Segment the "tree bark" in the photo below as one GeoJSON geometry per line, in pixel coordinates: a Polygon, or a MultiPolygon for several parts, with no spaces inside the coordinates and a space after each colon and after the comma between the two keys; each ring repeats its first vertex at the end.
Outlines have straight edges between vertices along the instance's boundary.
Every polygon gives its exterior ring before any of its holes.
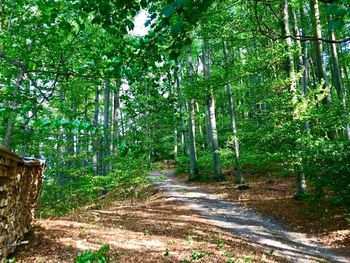
{"type": "MultiPolygon", "coordinates": [[[[333,75],[334,85],[338,96],[343,110],[342,116],[345,128],[344,131],[345,135],[348,140],[350,140],[350,126],[348,120],[348,119],[347,96],[345,88],[343,84],[341,70],[339,63],[337,46],[335,43],[331,43],[333,44],[330,44],[331,48],[331,60],[333,72],[333,75]]],[[[335,40],[335,35],[334,30],[330,27],[329,26],[329,30],[330,38],[331,40],[335,40]]]]}
{"type": "MultiPolygon", "coordinates": [[[[95,138],[95,173],[98,175],[100,175],[102,171],[101,166],[101,141],[100,137],[97,132],[96,132],[94,136],[95,138]]],[[[96,85],[95,92],[95,101],[94,118],[93,122],[96,129],[100,128],[99,127],[99,116],[100,112],[99,107],[99,98],[100,94],[99,87],[100,86],[96,85]]]]}
{"type": "MultiPolygon", "coordinates": [[[[294,60],[292,52],[292,42],[291,38],[286,38],[286,44],[288,56],[288,71],[290,82],[290,90],[292,97],[292,103],[294,112],[293,115],[293,120],[297,120],[299,114],[296,107],[298,102],[297,91],[297,82],[295,73],[295,69],[294,60]]],[[[305,176],[302,170],[302,158],[298,152],[295,161],[296,183],[296,191],[297,191],[296,195],[301,195],[306,193],[306,185],[305,176]]],[[[283,0],[282,4],[283,24],[283,30],[285,35],[288,36],[290,35],[289,20],[288,4],[288,0],[283,0]]],[[[297,126],[297,124],[294,125],[297,126]]]]}
{"type": "MultiPolygon", "coordinates": [[[[210,128],[210,136],[212,151],[212,156],[214,171],[214,176],[217,181],[220,181],[224,179],[222,172],[219,148],[217,129],[216,123],[215,106],[215,99],[213,94],[212,87],[209,87],[207,100],[208,114],[208,121],[210,128]]],[[[208,79],[212,73],[210,73],[209,56],[208,43],[205,39],[203,47],[203,61],[204,73],[204,77],[208,79]]]]}
{"type": "MultiPolygon", "coordinates": [[[[194,117],[195,113],[194,105],[194,101],[195,100],[191,99],[188,104],[189,121],[188,122],[188,135],[189,133],[188,140],[189,153],[190,165],[190,175],[189,179],[190,181],[197,180],[199,176],[196,151],[195,134],[195,121],[194,117]]],[[[188,77],[192,77],[192,68],[193,70],[192,61],[192,57],[190,48],[189,47],[186,51],[187,55],[187,61],[188,69],[187,73],[188,77]]]]}
{"type": "Polygon", "coordinates": [[[185,118],[184,114],[185,110],[185,107],[182,93],[181,91],[179,78],[177,74],[177,72],[175,72],[175,77],[177,93],[177,96],[179,104],[180,117],[181,121],[181,129],[183,144],[183,153],[184,155],[188,155],[189,154],[189,150],[187,136],[185,118]]]}
{"type": "MultiPolygon", "coordinates": [[[[315,70],[317,79],[320,84],[324,81],[323,87],[328,89],[329,85],[329,82],[324,61],[323,60],[323,44],[321,40],[316,40],[315,42],[314,40],[314,45],[316,61],[316,66],[315,70]]],[[[310,8],[312,19],[313,28],[315,37],[318,39],[322,39],[322,30],[320,18],[320,14],[318,0],[310,0],[310,8]]],[[[325,101],[326,103],[330,103],[331,97],[330,98],[330,93],[327,93],[325,101]]]]}
{"type": "MultiPolygon", "coordinates": [[[[310,78],[310,68],[308,54],[308,49],[306,41],[301,43],[302,63],[303,70],[302,73],[302,93],[305,97],[306,93],[307,95],[308,89],[310,78]]],[[[304,36],[306,35],[305,28],[304,28],[306,25],[305,20],[305,6],[302,6],[300,9],[301,24],[302,30],[301,34],[304,36]]],[[[307,123],[306,127],[308,130],[309,126],[307,123]]]]}
{"type": "Polygon", "coordinates": [[[211,136],[212,155],[214,170],[214,175],[216,180],[221,182],[224,178],[222,172],[221,166],[221,162],[219,150],[218,135],[216,126],[215,105],[215,99],[213,94],[211,90],[210,93],[208,97],[208,104],[209,120],[211,136]]]}
{"type": "Polygon", "coordinates": [[[119,94],[120,90],[120,86],[121,86],[119,81],[117,81],[117,86],[118,86],[116,91],[114,91],[113,96],[113,141],[112,145],[113,149],[113,153],[117,153],[118,149],[119,137],[119,133],[120,133],[119,129],[120,111],[121,111],[120,106],[120,96],[119,94]]]}
{"type": "MultiPolygon", "coordinates": [[[[236,119],[234,107],[232,91],[232,87],[229,83],[226,88],[227,88],[228,103],[229,107],[230,121],[230,128],[233,136],[233,140],[235,156],[236,176],[237,183],[242,184],[240,185],[244,184],[244,178],[241,170],[240,157],[240,148],[237,129],[236,124],[236,119]]],[[[225,62],[226,66],[228,63],[228,52],[227,48],[226,41],[223,41],[223,50],[225,62]]]]}
{"type": "Polygon", "coordinates": [[[102,153],[103,151],[103,175],[107,175],[110,171],[110,160],[109,162],[110,154],[110,128],[110,119],[110,83],[109,79],[105,79],[104,96],[104,140],[103,138],[104,143],[102,153]]]}

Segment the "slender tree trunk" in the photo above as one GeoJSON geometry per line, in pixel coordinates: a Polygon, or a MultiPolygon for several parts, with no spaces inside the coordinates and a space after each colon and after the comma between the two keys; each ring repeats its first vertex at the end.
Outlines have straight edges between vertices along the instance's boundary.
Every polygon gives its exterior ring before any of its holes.
{"type": "MultiPolygon", "coordinates": [[[[310,69],[308,55],[308,49],[306,41],[301,43],[302,57],[302,65],[303,69],[302,76],[302,94],[305,96],[307,94],[308,90],[307,90],[309,85],[310,75],[310,69]]],[[[305,22],[305,6],[302,6],[300,9],[300,13],[302,28],[303,28],[301,33],[304,38],[306,36],[305,27],[304,29],[306,23],[305,22]]],[[[307,123],[307,130],[309,126],[307,123]]],[[[299,41],[298,41],[299,43],[301,42],[299,41]]]]}
{"type": "MultiPolygon", "coordinates": [[[[350,140],[350,126],[348,120],[348,119],[347,96],[345,88],[343,84],[341,70],[339,63],[337,46],[335,43],[331,43],[331,58],[333,73],[334,85],[341,104],[343,111],[343,116],[342,116],[345,127],[345,131],[344,132],[347,139],[350,140]]],[[[329,27],[329,31],[330,37],[331,40],[335,40],[335,34],[333,29],[329,27]]]]}
{"type": "MultiPolygon", "coordinates": [[[[69,159],[67,163],[67,166],[72,168],[75,164],[75,158],[72,157],[75,155],[75,137],[73,133],[73,128],[68,128],[65,130],[66,136],[66,140],[67,150],[69,157],[68,156],[69,159]]],[[[77,104],[75,99],[74,97],[71,101],[71,103],[72,115],[75,116],[77,115],[77,104]]],[[[69,121],[72,122],[74,117],[72,118],[70,118],[69,121]]]]}
{"type": "Polygon", "coordinates": [[[121,133],[122,137],[126,144],[127,139],[126,136],[126,130],[125,125],[126,125],[125,123],[123,111],[122,105],[120,102],[120,117],[121,133]]]}
{"type": "Polygon", "coordinates": [[[178,155],[178,142],[177,117],[178,106],[177,103],[178,99],[176,83],[175,85],[172,85],[171,78],[172,77],[170,73],[169,76],[169,84],[171,92],[171,96],[173,97],[173,135],[174,138],[173,155],[175,161],[178,155]]]}
{"type": "Polygon", "coordinates": [[[189,139],[188,137],[189,144],[189,148],[190,168],[190,176],[189,181],[197,180],[199,175],[198,167],[197,162],[197,157],[195,139],[195,122],[194,113],[195,115],[194,106],[194,100],[192,100],[188,103],[189,119],[189,139]]]}
{"type": "Polygon", "coordinates": [[[211,90],[208,99],[209,119],[211,135],[211,142],[213,159],[214,173],[215,178],[217,181],[221,181],[224,179],[223,176],[221,166],[221,162],[219,150],[218,135],[216,126],[215,105],[215,99],[213,94],[211,90]]]}
{"type": "Polygon", "coordinates": [[[181,121],[181,129],[183,144],[183,153],[184,155],[188,155],[189,153],[188,141],[187,136],[185,120],[185,116],[184,111],[185,113],[185,107],[183,97],[180,86],[179,78],[177,74],[177,72],[175,72],[175,78],[177,91],[177,95],[179,104],[180,117],[181,121]]]}
{"type": "MultiPolygon", "coordinates": [[[[234,107],[232,91],[232,87],[230,83],[227,86],[227,92],[229,109],[230,119],[230,126],[233,137],[234,150],[235,154],[236,177],[237,182],[242,185],[244,182],[244,178],[241,170],[240,157],[240,148],[237,129],[236,123],[236,119],[234,107]]],[[[228,57],[227,59],[228,53],[227,48],[226,41],[223,41],[223,49],[224,57],[226,65],[228,64],[228,57]]]]}
{"type": "MultiPolygon", "coordinates": [[[[85,129],[84,129],[81,140],[81,147],[84,152],[83,158],[82,161],[82,167],[84,168],[88,166],[88,161],[89,143],[89,134],[87,130],[85,129]]],[[[89,97],[88,99],[88,94],[86,91],[84,98],[84,122],[88,122],[88,103],[89,97]]]]}
{"type": "Polygon", "coordinates": [[[174,159],[176,159],[178,155],[178,133],[176,125],[174,125],[174,146],[173,150],[174,154],[174,159]]]}
{"type": "MultiPolygon", "coordinates": [[[[294,66],[295,68],[294,61],[292,51],[292,42],[291,38],[286,38],[286,42],[288,57],[288,70],[290,82],[290,90],[292,97],[292,103],[294,111],[293,115],[293,119],[296,120],[298,119],[297,104],[298,100],[297,95],[297,83],[294,66]]],[[[295,162],[296,180],[297,195],[301,195],[306,193],[306,189],[305,176],[302,170],[302,158],[298,152],[295,162]]],[[[283,0],[282,6],[283,22],[283,30],[286,36],[290,35],[289,23],[288,0],[283,0]]],[[[297,126],[297,123],[294,124],[297,126]]]]}
{"type": "MultiPolygon", "coordinates": [[[[189,150],[190,168],[190,175],[189,179],[190,181],[197,180],[199,175],[198,167],[197,162],[196,148],[195,137],[195,117],[194,119],[195,112],[194,105],[194,101],[195,100],[191,99],[188,104],[189,121],[188,122],[188,134],[189,132],[188,141],[189,150]]],[[[187,50],[187,56],[188,72],[187,70],[188,77],[191,77],[192,73],[193,66],[192,65],[192,60],[191,51],[189,47],[187,50]]]]}
{"type": "MultiPolygon", "coordinates": [[[[321,82],[324,81],[324,88],[328,88],[329,86],[329,82],[324,61],[323,60],[323,44],[321,40],[316,40],[315,42],[314,40],[314,45],[316,61],[316,66],[315,70],[317,79],[319,83],[323,83],[321,82]]],[[[320,14],[318,0],[310,0],[310,8],[312,19],[313,24],[314,36],[318,39],[322,39],[322,31],[320,18],[320,14]]],[[[330,93],[328,93],[325,102],[330,103],[331,97],[330,98],[330,93]]]]}
{"type": "Polygon", "coordinates": [[[197,121],[198,129],[198,134],[200,139],[200,143],[201,149],[205,149],[205,146],[203,142],[203,135],[202,122],[202,118],[200,114],[200,108],[198,102],[195,102],[196,109],[196,113],[199,115],[198,118],[198,123],[197,121]]]}
{"type": "Polygon", "coordinates": [[[103,164],[103,175],[107,175],[110,171],[110,160],[109,162],[110,154],[110,127],[109,123],[110,117],[110,80],[106,78],[105,82],[104,95],[104,143],[102,153],[103,151],[103,159],[104,157],[103,164]]]}
{"type": "MultiPolygon", "coordinates": [[[[345,83],[350,83],[349,73],[347,67],[348,69],[348,64],[346,63],[342,63],[341,66],[341,71],[343,72],[344,76],[343,76],[345,81],[347,82],[345,83]]],[[[343,50],[340,46],[339,50],[341,54],[344,54],[344,52],[347,52],[346,47],[343,48],[345,49],[343,52],[343,50]]],[[[344,62],[347,60],[342,61],[344,62]]]]}
{"type": "MultiPolygon", "coordinates": [[[[96,157],[95,155],[96,170],[96,174],[99,175],[101,174],[101,145],[100,136],[96,134],[94,135],[95,139],[95,149],[96,157]]],[[[94,120],[94,125],[97,130],[99,126],[99,116],[100,112],[99,107],[99,96],[100,94],[99,87],[100,86],[96,85],[95,92],[95,101],[94,120]]]]}
{"type": "Polygon", "coordinates": [[[115,153],[118,151],[119,135],[119,129],[120,109],[120,98],[119,94],[120,90],[120,82],[117,81],[117,86],[118,86],[116,91],[114,91],[113,96],[113,145],[113,153],[115,153]]]}
{"type": "MultiPolygon", "coordinates": [[[[220,181],[224,179],[222,172],[220,156],[219,150],[219,146],[217,130],[216,122],[215,107],[215,100],[213,92],[211,87],[209,87],[207,102],[208,112],[208,117],[209,117],[208,121],[210,125],[210,135],[212,151],[212,155],[214,170],[214,175],[216,180],[220,181]]],[[[209,79],[211,72],[210,74],[209,56],[208,43],[205,39],[203,49],[203,57],[204,77],[209,79]]]]}
{"type": "Polygon", "coordinates": [[[212,134],[211,131],[210,123],[209,118],[210,120],[209,115],[209,108],[207,103],[206,102],[205,110],[205,114],[206,120],[205,118],[206,126],[206,132],[208,148],[211,147],[211,140],[212,142],[211,135],[212,134]]]}
{"type": "MultiPolygon", "coordinates": [[[[287,51],[288,57],[287,55],[288,65],[288,70],[290,85],[290,91],[292,95],[292,103],[294,107],[297,102],[298,102],[297,93],[297,83],[295,71],[295,67],[293,55],[292,50],[292,41],[290,37],[289,37],[285,39],[286,43],[287,51]]],[[[288,36],[291,35],[289,27],[289,19],[288,4],[288,0],[283,0],[282,6],[283,14],[283,28],[284,34],[288,36]]]]}

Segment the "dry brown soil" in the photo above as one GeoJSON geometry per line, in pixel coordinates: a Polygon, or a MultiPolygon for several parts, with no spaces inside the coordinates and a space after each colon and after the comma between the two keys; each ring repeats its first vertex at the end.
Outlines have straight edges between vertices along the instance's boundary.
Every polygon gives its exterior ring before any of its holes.
{"type": "MultiPolygon", "coordinates": [[[[65,217],[38,220],[31,234],[27,238],[29,245],[20,247],[15,255],[17,262],[73,262],[77,253],[87,249],[95,250],[107,244],[111,247],[110,256],[111,262],[180,262],[186,260],[193,262],[285,262],[280,258],[266,254],[259,249],[250,245],[239,237],[229,234],[221,229],[210,224],[203,218],[186,207],[168,200],[166,195],[149,186],[150,195],[147,199],[122,205],[116,201],[109,201],[97,207],[90,207],[65,217]],[[199,257],[203,257],[198,260],[194,260],[199,257]]],[[[113,196],[108,198],[113,200],[113,196]]]]}

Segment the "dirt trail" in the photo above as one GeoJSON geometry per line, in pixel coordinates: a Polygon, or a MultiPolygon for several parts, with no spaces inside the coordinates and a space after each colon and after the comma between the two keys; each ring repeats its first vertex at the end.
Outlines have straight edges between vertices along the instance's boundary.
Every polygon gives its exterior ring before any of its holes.
{"type": "Polygon", "coordinates": [[[155,183],[161,190],[165,192],[175,201],[181,202],[200,214],[214,224],[218,226],[226,229],[232,233],[237,234],[246,239],[251,243],[256,245],[275,255],[281,256],[286,258],[292,262],[318,262],[326,260],[332,262],[350,262],[350,259],[335,255],[330,249],[314,242],[304,234],[291,231],[277,222],[267,217],[261,215],[251,210],[242,207],[232,202],[225,201],[216,195],[212,194],[193,186],[188,185],[174,178],[172,169],[165,171],[152,172],[149,177],[156,181],[159,176],[165,176],[165,179],[155,183]]]}
{"type": "Polygon", "coordinates": [[[96,251],[102,246],[108,245],[111,249],[108,254],[110,262],[130,263],[147,262],[161,263],[186,262],[200,262],[204,263],[223,262],[263,262],[270,263],[285,262],[285,260],[270,254],[240,238],[211,223],[188,206],[175,201],[171,201],[168,194],[155,188],[149,184],[144,190],[145,198],[137,200],[126,200],[122,204],[116,193],[112,192],[104,199],[89,207],[80,209],[69,215],[64,216],[37,220],[34,228],[25,239],[29,244],[18,247],[16,254],[12,256],[19,263],[35,262],[40,263],[72,263],[77,254],[87,250],[96,251]]]}

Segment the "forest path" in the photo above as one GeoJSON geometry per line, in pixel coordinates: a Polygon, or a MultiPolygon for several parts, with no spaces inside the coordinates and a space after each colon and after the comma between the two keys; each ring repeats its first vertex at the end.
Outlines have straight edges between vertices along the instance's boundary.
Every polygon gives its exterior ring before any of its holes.
{"type": "Polygon", "coordinates": [[[332,262],[350,262],[350,259],[338,256],[332,253],[330,249],[314,242],[305,234],[294,232],[288,229],[281,224],[267,217],[246,208],[244,208],[233,202],[226,201],[214,194],[209,193],[199,188],[187,184],[173,177],[175,171],[171,170],[151,172],[148,176],[154,180],[157,187],[169,195],[170,200],[180,202],[186,205],[195,211],[215,225],[223,228],[234,234],[238,235],[245,239],[251,243],[264,249],[270,253],[287,258],[290,262],[318,262],[326,260],[332,262]],[[164,180],[157,180],[157,178],[161,178],[165,176],[164,180]]]}

